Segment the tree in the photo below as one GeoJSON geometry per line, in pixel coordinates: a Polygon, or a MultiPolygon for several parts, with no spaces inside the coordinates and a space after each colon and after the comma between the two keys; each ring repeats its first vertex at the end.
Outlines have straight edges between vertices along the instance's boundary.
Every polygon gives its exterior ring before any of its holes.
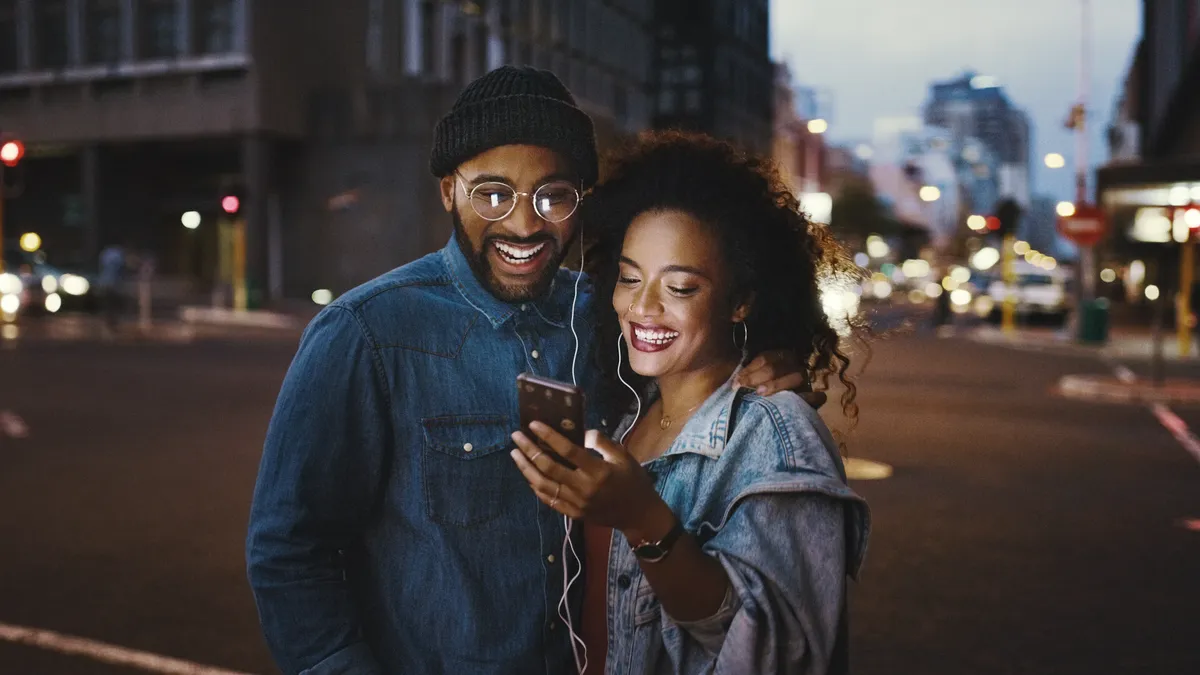
{"type": "Polygon", "coordinates": [[[830,227],[835,236],[847,242],[862,242],[868,235],[894,236],[900,234],[903,229],[902,224],[894,218],[884,204],[878,198],[871,182],[863,177],[845,182],[840,193],[834,198],[830,218],[830,227]]]}

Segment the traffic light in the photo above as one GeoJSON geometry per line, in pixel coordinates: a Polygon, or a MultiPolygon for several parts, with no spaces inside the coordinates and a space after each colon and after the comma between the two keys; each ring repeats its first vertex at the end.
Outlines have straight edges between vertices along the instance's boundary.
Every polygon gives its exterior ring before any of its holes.
{"type": "Polygon", "coordinates": [[[245,204],[244,191],[239,188],[226,189],[221,195],[220,200],[220,207],[222,212],[229,216],[234,216],[238,215],[245,204]]]}
{"type": "Polygon", "coordinates": [[[995,231],[1002,236],[1015,235],[1018,223],[1021,213],[1021,208],[1016,201],[1010,198],[1006,198],[997,205],[995,212],[995,231]]]}
{"type": "Polygon", "coordinates": [[[20,140],[9,140],[0,144],[0,161],[6,166],[11,168],[16,166],[24,156],[25,152],[25,146],[20,140]]]}

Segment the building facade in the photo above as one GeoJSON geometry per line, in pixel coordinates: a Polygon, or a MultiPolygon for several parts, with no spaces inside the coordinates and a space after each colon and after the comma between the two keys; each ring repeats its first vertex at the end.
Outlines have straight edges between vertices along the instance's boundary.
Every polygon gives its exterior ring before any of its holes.
{"type": "Polygon", "coordinates": [[[53,261],[87,269],[104,243],[119,242],[157,253],[163,273],[193,280],[200,289],[214,282],[220,197],[236,189],[243,197],[248,275],[253,298],[263,303],[284,297],[305,297],[319,287],[339,292],[445,244],[451,229],[426,166],[433,128],[466,81],[507,62],[554,70],[595,120],[601,143],[649,127],[655,112],[653,94],[652,0],[288,0],[0,0],[0,131],[27,143],[22,195],[7,202],[7,232],[38,230],[53,261]],[[191,231],[180,226],[182,212],[200,211],[202,226],[191,231]]]}
{"type": "Polygon", "coordinates": [[[733,141],[756,152],[770,154],[772,150],[775,70],[769,56],[768,0],[656,0],[653,25],[654,41],[655,102],[653,123],[656,128],[679,128],[700,131],[733,141]]]}
{"type": "Polygon", "coordinates": [[[1184,242],[1195,241],[1196,234],[1184,219],[1187,207],[1200,207],[1200,86],[1200,4],[1197,0],[1144,0],[1143,5],[1143,36],[1135,53],[1109,129],[1110,162],[1097,172],[1097,202],[1106,212],[1109,232],[1100,247],[1099,264],[1114,270],[1113,281],[1097,283],[1098,293],[1144,303],[1142,290],[1146,284],[1155,284],[1166,294],[1173,294],[1185,309],[1190,303],[1193,288],[1181,283],[1187,258],[1181,256],[1184,242]]]}

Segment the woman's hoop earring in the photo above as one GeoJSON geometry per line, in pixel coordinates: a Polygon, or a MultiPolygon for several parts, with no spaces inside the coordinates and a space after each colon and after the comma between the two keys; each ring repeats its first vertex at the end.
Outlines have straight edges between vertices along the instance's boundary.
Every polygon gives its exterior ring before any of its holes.
{"type": "Polygon", "coordinates": [[[634,304],[632,301],[627,310],[627,314],[632,314],[633,312],[634,304]]]}
{"type": "Polygon", "coordinates": [[[736,322],[733,327],[733,342],[735,347],[740,351],[745,351],[748,344],[748,327],[745,321],[736,322]],[[742,344],[739,346],[736,336],[738,326],[741,326],[743,333],[743,337],[742,344]]]}

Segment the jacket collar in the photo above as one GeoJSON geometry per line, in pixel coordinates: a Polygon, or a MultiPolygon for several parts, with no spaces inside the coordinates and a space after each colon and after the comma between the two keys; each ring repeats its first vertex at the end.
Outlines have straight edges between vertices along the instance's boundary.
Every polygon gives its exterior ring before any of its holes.
{"type": "MultiPolygon", "coordinates": [[[[666,457],[686,453],[697,454],[714,459],[720,459],[725,449],[729,438],[731,417],[740,398],[752,390],[744,387],[734,387],[733,382],[741,369],[740,365],[725,383],[710,395],[687,421],[671,446],[661,457],[666,457]]],[[[657,385],[651,381],[643,396],[643,410],[649,408],[659,396],[657,385]]],[[[615,437],[620,438],[625,430],[638,421],[631,414],[620,424],[615,437]]]]}
{"type": "Polygon", "coordinates": [[[555,327],[565,327],[574,296],[575,273],[565,269],[558,270],[549,290],[544,296],[536,300],[523,303],[507,303],[497,298],[479,281],[453,235],[441,252],[442,259],[456,288],[467,303],[485,316],[494,328],[499,328],[515,316],[524,312],[535,314],[555,327]]]}

